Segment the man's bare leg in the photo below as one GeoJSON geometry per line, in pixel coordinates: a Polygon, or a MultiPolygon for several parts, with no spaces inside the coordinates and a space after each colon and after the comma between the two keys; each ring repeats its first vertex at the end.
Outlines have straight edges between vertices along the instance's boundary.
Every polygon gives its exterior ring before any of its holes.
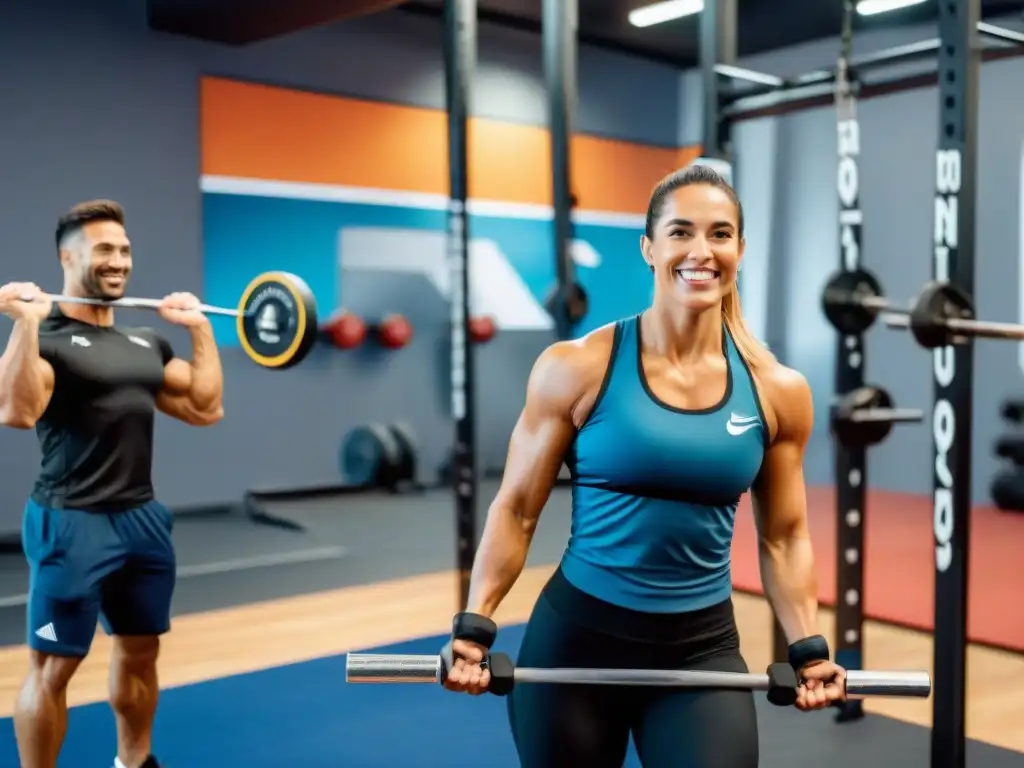
{"type": "Polygon", "coordinates": [[[127,768],[139,768],[150,754],[152,745],[152,731],[159,695],[157,668],[160,640],[158,636],[114,636],[109,676],[110,703],[116,717],[118,745],[118,759],[127,768]]]}
{"type": "Polygon", "coordinates": [[[21,768],[55,768],[58,756],[67,731],[67,686],[81,663],[81,658],[57,656],[33,650],[30,653],[30,665],[29,672],[20,690],[15,704],[14,723],[21,768]]]}

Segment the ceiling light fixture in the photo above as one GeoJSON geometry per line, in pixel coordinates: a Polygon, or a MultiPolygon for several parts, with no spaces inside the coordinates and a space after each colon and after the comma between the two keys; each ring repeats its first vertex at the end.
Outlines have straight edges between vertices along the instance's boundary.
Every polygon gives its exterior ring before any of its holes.
{"type": "Polygon", "coordinates": [[[861,0],[856,7],[858,15],[865,16],[879,14],[920,4],[926,0],[861,0]]]}
{"type": "MultiPolygon", "coordinates": [[[[703,0],[664,0],[629,11],[628,22],[635,27],[648,27],[700,13],[704,6],[703,0]]],[[[870,16],[922,4],[926,0],[860,0],[855,7],[859,16],[870,16]]]]}
{"type": "Polygon", "coordinates": [[[699,13],[704,8],[703,0],[665,0],[632,10],[628,15],[629,23],[636,27],[648,27],[699,13]]]}

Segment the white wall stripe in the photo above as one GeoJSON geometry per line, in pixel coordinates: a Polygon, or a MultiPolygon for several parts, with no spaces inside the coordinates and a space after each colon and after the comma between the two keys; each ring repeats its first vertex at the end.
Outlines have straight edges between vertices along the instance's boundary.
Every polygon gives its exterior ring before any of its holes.
{"type": "MultiPolygon", "coordinates": [[[[446,210],[449,198],[444,195],[337,185],[278,181],[214,175],[203,175],[199,181],[202,192],[211,193],[312,200],[327,202],[343,202],[376,205],[384,205],[436,210],[446,210]]],[[[477,215],[542,220],[553,218],[552,206],[473,199],[468,204],[469,213],[477,215]]],[[[574,223],[642,230],[646,221],[644,215],[599,211],[577,210],[572,217],[574,223]]]]}

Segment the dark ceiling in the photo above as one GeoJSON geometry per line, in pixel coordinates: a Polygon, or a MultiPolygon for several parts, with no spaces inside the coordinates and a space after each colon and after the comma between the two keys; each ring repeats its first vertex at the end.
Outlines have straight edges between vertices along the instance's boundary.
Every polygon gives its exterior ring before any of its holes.
{"type": "MultiPolygon", "coordinates": [[[[274,0],[146,0],[148,22],[153,29],[235,45],[243,45],[283,34],[393,8],[400,12],[440,16],[445,0],[274,0]]],[[[626,52],[681,67],[698,65],[698,15],[642,29],[628,24],[628,12],[653,0],[579,0],[579,41],[626,52]]],[[[841,28],[842,0],[737,0],[739,21],[737,35],[738,55],[743,56],[837,35],[841,28]]],[[[539,33],[542,0],[477,0],[479,19],[539,33]]],[[[856,18],[855,31],[920,23],[934,18],[937,0],[927,0],[919,5],[874,16],[856,18]]],[[[1024,12],[1024,0],[981,0],[984,19],[1024,12]]]]}
{"type": "MultiPolygon", "coordinates": [[[[698,61],[698,15],[642,29],[631,26],[627,17],[630,10],[650,4],[654,0],[579,0],[579,37],[581,41],[627,52],[682,67],[696,66],[698,61]]],[[[739,21],[737,35],[738,55],[743,56],[837,35],[840,31],[843,3],[839,0],[737,0],[739,21]]],[[[536,31],[540,29],[541,0],[477,0],[480,19],[536,31]]],[[[871,17],[857,17],[854,31],[921,23],[935,18],[935,0],[928,0],[920,5],[871,17]]],[[[982,0],[983,18],[1022,12],[1024,8],[1023,0],[982,0]]],[[[407,12],[439,14],[445,0],[409,0],[399,7],[407,12]]]]}

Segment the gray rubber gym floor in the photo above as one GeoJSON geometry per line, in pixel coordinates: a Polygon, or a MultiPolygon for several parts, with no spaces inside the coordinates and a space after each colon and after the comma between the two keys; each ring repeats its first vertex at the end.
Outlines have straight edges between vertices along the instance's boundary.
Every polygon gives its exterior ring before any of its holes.
{"type": "MultiPolygon", "coordinates": [[[[454,502],[451,492],[432,490],[407,495],[372,494],[348,495],[262,504],[268,512],[291,519],[306,528],[302,532],[253,523],[241,514],[183,515],[176,520],[174,536],[178,552],[180,578],[175,595],[175,615],[449,569],[454,561],[454,502]]],[[[0,644],[24,642],[24,606],[28,580],[22,556],[4,556],[0,558],[0,644]]],[[[567,539],[569,522],[569,497],[567,489],[557,489],[544,513],[530,556],[531,565],[558,562],[567,539]]],[[[480,527],[497,484],[482,484],[478,515],[480,527]]]]}
{"type": "MultiPolygon", "coordinates": [[[[173,608],[176,615],[436,571],[453,566],[454,499],[447,489],[402,495],[376,494],[349,495],[264,503],[264,510],[296,521],[306,529],[299,531],[256,524],[241,514],[183,515],[176,520],[175,538],[179,554],[179,580],[173,608]]],[[[856,723],[836,725],[830,712],[807,714],[773,707],[759,700],[759,718],[764,766],[816,764],[826,760],[832,768],[907,768],[928,766],[929,730],[876,715],[856,723]],[[819,721],[818,727],[808,727],[808,717],[819,721]]],[[[24,610],[27,575],[22,556],[0,555],[0,646],[25,642],[24,610]]],[[[569,490],[558,488],[543,515],[529,558],[530,564],[556,563],[566,543],[569,526],[569,490]]],[[[970,743],[967,764],[973,768],[1024,768],[1024,755],[978,743],[970,743]]],[[[481,484],[478,511],[479,527],[496,487],[494,482],[481,484]]]]}

